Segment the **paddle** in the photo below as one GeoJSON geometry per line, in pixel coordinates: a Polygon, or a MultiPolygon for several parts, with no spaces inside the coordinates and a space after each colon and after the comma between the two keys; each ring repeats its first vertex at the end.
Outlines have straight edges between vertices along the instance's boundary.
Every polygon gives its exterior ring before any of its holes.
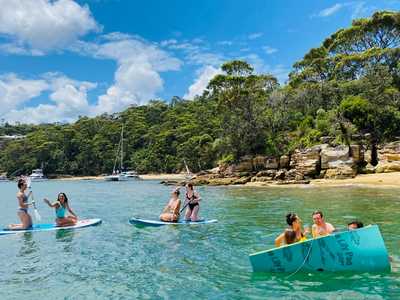
{"type": "Polygon", "coordinates": [[[182,213],[185,208],[189,205],[191,201],[188,201],[183,207],[180,211],[180,215],[182,213]]]}
{"type": "Polygon", "coordinates": [[[31,180],[28,176],[26,180],[27,185],[30,190],[31,198],[32,196],[32,201],[31,203],[34,209],[34,215],[35,219],[39,222],[41,221],[41,217],[37,209],[34,198],[33,192],[31,188],[31,180]]]}

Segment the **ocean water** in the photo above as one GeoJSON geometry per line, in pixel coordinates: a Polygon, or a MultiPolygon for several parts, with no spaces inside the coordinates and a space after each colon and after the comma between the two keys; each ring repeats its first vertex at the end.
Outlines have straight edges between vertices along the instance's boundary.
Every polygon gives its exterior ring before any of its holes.
{"type": "MultiPolygon", "coordinates": [[[[168,198],[172,187],[163,186],[156,181],[137,181],[124,182],[76,181],[58,181],[38,182],[33,184],[34,196],[44,223],[54,221],[54,212],[42,202],[43,196],[54,200],[58,192],[67,192],[71,206],[80,218],[101,218],[104,222],[98,226],[73,231],[43,232],[0,236],[0,299],[400,299],[400,241],[399,237],[400,213],[400,189],[351,187],[329,188],[302,187],[284,188],[220,187],[199,187],[198,191],[202,195],[201,216],[208,218],[218,218],[217,224],[185,226],[167,226],[156,228],[138,228],[127,223],[130,217],[157,218],[168,198]],[[247,254],[273,247],[273,239],[285,228],[285,214],[292,211],[297,212],[306,224],[311,224],[311,212],[319,208],[325,213],[327,221],[340,228],[353,218],[361,219],[365,224],[378,224],[389,252],[393,259],[392,272],[379,274],[359,273],[352,274],[328,273],[299,273],[289,278],[287,274],[253,274],[247,254]]],[[[0,183],[0,224],[4,226],[18,221],[16,214],[17,203],[15,196],[17,189],[15,183],[0,183]]]]}

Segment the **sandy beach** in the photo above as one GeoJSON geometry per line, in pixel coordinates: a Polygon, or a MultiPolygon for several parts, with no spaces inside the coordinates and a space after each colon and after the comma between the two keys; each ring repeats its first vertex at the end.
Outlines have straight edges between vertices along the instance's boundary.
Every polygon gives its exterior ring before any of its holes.
{"type": "Polygon", "coordinates": [[[326,186],[344,186],[355,185],[362,186],[387,187],[396,188],[400,187],[400,172],[394,172],[392,173],[366,174],[362,174],[358,175],[354,178],[344,179],[317,179],[311,180],[309,184],[288,184],[284,185],[276,184],[268,184],[261,182],[250,182],[245,185],[258,187],[259,186],[284,187],[307,186],[315,186],[319,187],[326,186]]]}
{"type": "MultiPolygon", "coordinates": [[[[256,182],[250,182],[246,184],[246,186],[261,187],[269,186],[274,187],[283,187],[306,186],[338,186],[359,185],[368,186],[391,187],[400,187],[400,172],[394,172],[392,173],[366,174],[357,175],[355,178],[343,179],[314,179],[308,184],[284,184],[286,185],[272,183],[256,182]]],[[[167,174],[164,173],[160,174],[144,174],[139,176],[140,179],[145,180],[165,180],[178,181],[185,180],[185,174],[167,174]]],[[[104,176],[76,176],[72,177],[66,177],[56,178],[59,180],[103,180],[104,176]]]]}
{"type": "Polygon", "coordinates": [[[139,175],[139,178],[145,180],[177,180],[175,181],[185,180],[185,178],[186,174],[145,174],[143,175],[139,175]]]}

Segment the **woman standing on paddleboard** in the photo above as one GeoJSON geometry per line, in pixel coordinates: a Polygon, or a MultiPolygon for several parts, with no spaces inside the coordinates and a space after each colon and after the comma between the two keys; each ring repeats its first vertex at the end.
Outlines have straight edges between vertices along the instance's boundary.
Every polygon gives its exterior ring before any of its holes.
{"type": "Polygon", "coordinates": [[[77,223],[78,219],[77,215],[73,212],[68,203],[68,199],[65,193],[60,193],[59,192],[57,201],[52,204],[51,204],[49,200],[45,198],[44,202],[48,204],[50,207],[55,208],[56,216],[56,222],[57,226],[62,227],[69,226],[73,226],[77,223]],[[70,215],[66,217],[66,210],[68,210],[68,212],[72,215],[70,215]]]}
{"type": "Polygon", "coordinates": [[[11,230],[20,230],[27,229],[31,227],[32,227],[32,219],[28,212],[28,208],[30,204],[28,203],[28,199],[32,192],[31,192],[27,195],[26,196],[25,192],[28,187],[25,179],[20,178],[22,179],[19,179],[17,185],[19,189],[17,193],[17,198],[19,205],[19,207],[17,211],[17,214],[20,219],[22,224],[12,224],[7,227],[11,230]]]}
{"type": "Polygon", "coordinates": [[[200,203],[201,199],[198,193],[195,191],[192,183],[188,183],[186,186],[185,205],[187,207],[185,215],[185,220],[194,222],[198,221],[198,214],[200,207],[200,203]]]}
{"type": "Polygon", "coordinates": [[[180,209],[181,201],[179,198],[180,193],[179,189],[175,189],[171,194],[171,198],[160,216],[160,220],[166,222],[176,222],[179,220],[180,214],[180,209]]]}

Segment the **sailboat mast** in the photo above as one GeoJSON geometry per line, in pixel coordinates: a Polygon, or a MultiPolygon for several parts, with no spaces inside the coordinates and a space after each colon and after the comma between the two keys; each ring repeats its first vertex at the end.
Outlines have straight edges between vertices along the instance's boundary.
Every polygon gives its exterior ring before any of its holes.
{"type": "Polygon", "coordinates": [[[121,139],[121,165],[120,163],[121,169],[121,173],[123,170],[123,137],[124,127],[122,124],[121,139]]]}

